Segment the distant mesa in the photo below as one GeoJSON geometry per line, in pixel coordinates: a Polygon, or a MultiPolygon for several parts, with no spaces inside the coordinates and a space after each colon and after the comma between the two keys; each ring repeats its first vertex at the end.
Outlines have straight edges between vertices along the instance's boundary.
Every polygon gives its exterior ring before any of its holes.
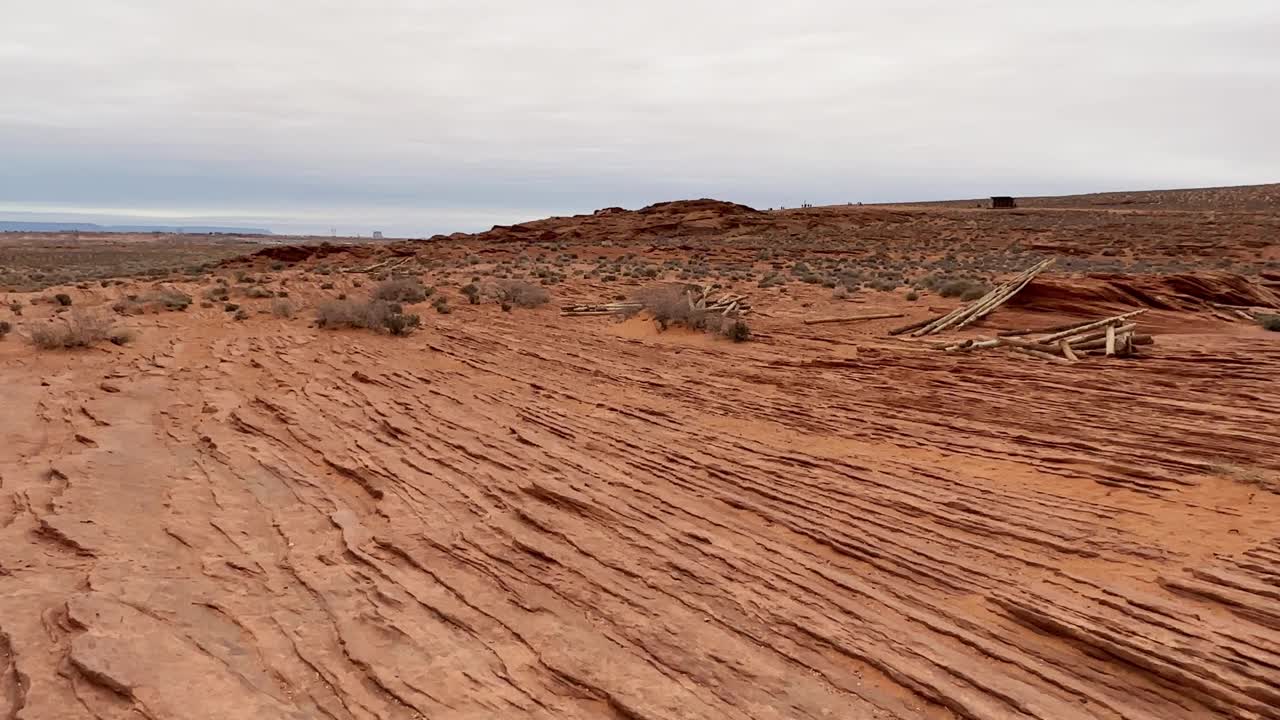
{"type": "Polygon", "coordinates": [[[159,233],[204,234],[267,235],[273,234],[269,229],[260,228],[221,226],[186,226],[132,225],[101,225],[93,223],[70,223],[14,221],[0,221],[0,232],[78,232],[101,233],[159,233]]]}

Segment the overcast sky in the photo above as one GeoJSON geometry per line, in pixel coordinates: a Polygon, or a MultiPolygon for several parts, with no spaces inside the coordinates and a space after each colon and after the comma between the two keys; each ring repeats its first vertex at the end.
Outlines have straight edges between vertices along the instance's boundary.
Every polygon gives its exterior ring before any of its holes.
{"type": "Polygon", "coordinates": [[[0,0],[0,217],[84,217],[264,224],[283,230],[386,231],[403,235],[481,229],[494,223],[680,198],[708,196],[765,206],[1273,182],[1280,178],[1280,0],[893,0],[645,0],[38,0],[0,0]]]}

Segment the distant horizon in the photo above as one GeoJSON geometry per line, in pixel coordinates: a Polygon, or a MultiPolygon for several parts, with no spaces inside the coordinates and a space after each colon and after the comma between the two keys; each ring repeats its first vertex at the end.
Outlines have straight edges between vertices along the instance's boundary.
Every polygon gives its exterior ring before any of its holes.
{"type": "MultiPolygon", "coordinates": [[[[378,231],[386,238],[424,238],[436,235],[483,232],[497,225],[508,225],[557,216],[587,214],[604,207],[623,207],[634,210],[659,202],[690,199],[673,197],[634,203],[615,203],[572,208],[475,208],[383,207],[295,209],[245,209],[139,208],[77,207],[43,203],[36,205],[0,202],[0,223],[95,224],[105,226],[148,226],[147,230],[126,230],[122,232],[177,232],[160,228],[221,228],[230,233],[252,234],[263,229],[276,236],[368,238],[378,231]]],[[[1132,192],[1147,192],[1269,186],[1276,181],[1225,185],[1186,185],[1150,188],[1060,189],[1056,192],[992,192],[1022,198],[1034,198],[1132,192]]],[[[713,199],[743,203],[762,210],[780,207],[798,207],[807,201],[815,206],[853,204],[901,204],[969,201],[984,198],[990,195],[948,196],[886,199],[879,198],[822,202],[803,200],[790,205],[778,203],[772,205],[747,202],[731,197],[717,197],[713,199]]],[[[105,227],[103,232],[118,232],[105,227]]]]}

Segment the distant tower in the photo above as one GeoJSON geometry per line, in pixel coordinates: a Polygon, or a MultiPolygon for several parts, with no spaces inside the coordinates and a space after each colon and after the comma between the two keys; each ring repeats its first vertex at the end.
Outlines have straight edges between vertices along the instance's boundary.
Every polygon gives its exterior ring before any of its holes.
{"type": "Polygon", "coordinates": [[[372,238],[375,239],[383,239],[383,232],[381,231],[374,231],[372,234],[372,238]]]}

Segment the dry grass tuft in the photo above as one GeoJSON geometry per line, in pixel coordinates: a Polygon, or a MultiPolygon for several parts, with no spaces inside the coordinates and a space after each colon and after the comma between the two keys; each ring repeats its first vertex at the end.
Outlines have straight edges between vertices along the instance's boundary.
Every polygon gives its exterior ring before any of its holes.
{"type": "Polygon", "coordinates": [[[718,313],[698,309],[690,302],[690,287],[683,285],[664,284],[643,288],[635,295],[635,301],[641,304],[643,310],[649,312],[662,330],[675,325],[722,335],[736,342],[745,342],[751,338],[751,332],[746,322],[737,317],[728,317],[718,313]]]}
{"type": "Polygon", "coordinates": [[[296,309],[293,303],[287,299],[283,298],[276,298],[271,305],[271,311],[274,316],[287,319],[294,317],[296,313],[296,309]]]}
{"type": "Polygon", "coordinates": [[[956,279],[941,284],[937,291],[942,297],[950,298],[958,297],[965,301],[976,300],[989,292],[989,288],[984,284],[978,281],[969,279],[956,279]]]}
{"type": "Polygon", "coordinates": [[[1242,484],[1254,486],[1270,492],[1280,493],[1280,477],[1272,473],[1268,473],[1259,468],[1239,466],[1228,461],[1222,460],[1210,464],[1207,471],[1211,474],[1221,476],[1242,484]]]}
{"type": "Polygon", "coordinates": [[[378,300],[364,302],[349,300],[330,300],[317,307],[317,323],[319,327],[327,329],[356,328],[379,330],[385,329],[394,335],[406,335],[421,324],[418,314],[405,314],[399,304],[378,300]]]}
{"type": "Polygon", "coordinates": [[[141,296],[130,296],[113,304],[112,308],[116,313],[131,315],[138,315],[150,311],[185,311],[192,302],[192,296],[169,286],[160,286],[141,296]]]}
{"type": "Polygon", "coordinates": [[[372,299],[376,301],[397,302],[410,304],[424,301],[428,297],[434,293],[434,288],[424,287],[419,278],[409,277],[386,280],[375,287],[372,293],[372,299]]]}
{"type": "Polygon", "coordinates": [[[527,281],[510,279],[502,279],[497,281],[498,297],[499,302],[521,307],[530,308],[542,306],[549,302],[551,298],[550,294],[545,288],[527,281]]]}
{"type": "Polygon", "coordinates": [[[73,312],[65,321],[53,321],[34,326],[30,332],[30,340],[38,348],[46,350],[81,348],[109,339],[115,342],[115,337],[133,336],[122,330],[114,330],[109,320],[94,314],[73,312]]]}

